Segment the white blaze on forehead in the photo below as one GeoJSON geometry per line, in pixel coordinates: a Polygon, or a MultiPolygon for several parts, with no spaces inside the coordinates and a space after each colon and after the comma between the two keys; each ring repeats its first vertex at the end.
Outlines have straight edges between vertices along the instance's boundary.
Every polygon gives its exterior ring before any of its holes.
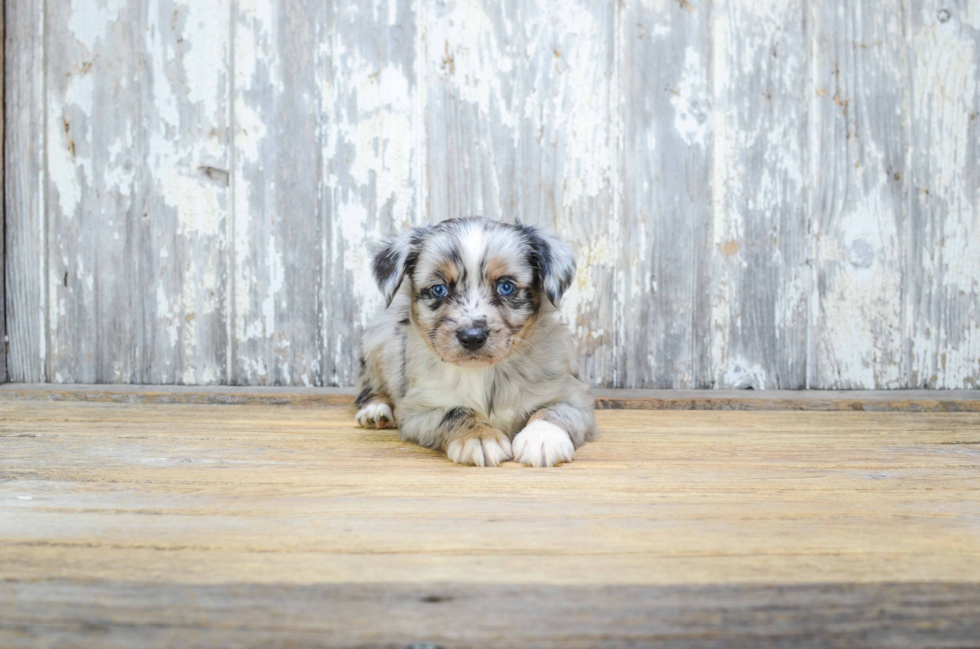
{"type": "Polygon", "coordinates": [[[471,226],[463,235],[461,243],[461,255],[467,276],[467,289],[472,291],[479,288],[482,279],[481,266],[486,250],[486,241],[482,227],[471,226]]]}

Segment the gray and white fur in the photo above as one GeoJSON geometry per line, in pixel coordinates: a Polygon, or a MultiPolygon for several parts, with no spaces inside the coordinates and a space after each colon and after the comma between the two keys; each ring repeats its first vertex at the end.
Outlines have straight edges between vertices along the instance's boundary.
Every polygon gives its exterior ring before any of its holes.
{"type": "Polygon", "coordinates": [[[389,305],[363,335],[356,420],[361,427],[385,428],[397,425],[402,439],[445,452],[454,463],[493,467],[511,459],[532,466],[551,466],[572,460],[575,449],[598,437],[589,385],[581,379],[568,328],[556,317],[559,301],[575,276],[575,260],[569,248],[557,238],[535,227],[470,217],[412,229],[386,242],[374,259],[374,276],[389,305]]]}

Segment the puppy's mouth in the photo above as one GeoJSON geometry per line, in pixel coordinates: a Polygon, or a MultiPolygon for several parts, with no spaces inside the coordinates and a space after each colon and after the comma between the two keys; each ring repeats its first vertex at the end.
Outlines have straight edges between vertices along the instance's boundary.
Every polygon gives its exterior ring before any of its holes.
{"type": "Polygon", "coordinates": [[[472,353],[468,353],[450,362],[460,367],[469,368],[482,368],[491,366],[497,363],[500,359],[490,356],[472,353]]]}
{"type": "Polygon", "coordinates": [[[490,348],[484,347],[477,350],[469,350],[462,348],[454,349],[449,358],[442,359],[460,367],[471,368],[483,368],[492,366],[506,359],[513,350],[513,345],[505,343],[501,344],[495,344],[490,348]]]}

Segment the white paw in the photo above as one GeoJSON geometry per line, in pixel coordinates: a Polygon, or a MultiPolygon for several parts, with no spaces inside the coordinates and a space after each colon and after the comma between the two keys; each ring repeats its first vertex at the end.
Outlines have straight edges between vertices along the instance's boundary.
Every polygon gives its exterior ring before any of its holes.
{"type": "Polygon", "coordinates": [[[392,411],[389,405],[383,402],[376,401],[368,404],[357,412],[355,418],[357,423],[360,427],[367,428],[386,428],[395,426],[395,419],[392,411]]]}
{"type": "Polygon", "coordinates": [[[481,466],[497,466],[513,457],[510,439],[500,431],[495,429],[484,429],[451,441],[447,447],[446,452],[449,459],[458,464],[481,466]]]}
{"type": "Polygon", "coordinates": [[[513,441],[514,459],[522,464],[535,467],[550,467],[560,463],[572,461],[574,453],[574,446],[568,434],[558,426],[542,419],[538,419],[529,423],[525,428],[516,435],[513,441]]]}

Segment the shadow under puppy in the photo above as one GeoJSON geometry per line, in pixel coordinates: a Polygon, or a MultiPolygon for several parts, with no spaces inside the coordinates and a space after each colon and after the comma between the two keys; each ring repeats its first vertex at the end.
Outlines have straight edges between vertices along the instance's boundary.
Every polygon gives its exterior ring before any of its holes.
{"type": "Polygon", "coordinates": [[[551,466],[572,460],[575,449],[598,436],[589,386],[580,378],[568,328],[556,318],[558,303],[575,275],[575,260],[567,245],[536,227],[510,224],[472,216],[413,229],[387,242],[373,260],[374,275],[389,306],[363,335],[357,418],[359,426],[381,428],[398,425],[402,439],[445,452],[454,463],[493,467],[510,458],[530,466],[551,466]]]}

